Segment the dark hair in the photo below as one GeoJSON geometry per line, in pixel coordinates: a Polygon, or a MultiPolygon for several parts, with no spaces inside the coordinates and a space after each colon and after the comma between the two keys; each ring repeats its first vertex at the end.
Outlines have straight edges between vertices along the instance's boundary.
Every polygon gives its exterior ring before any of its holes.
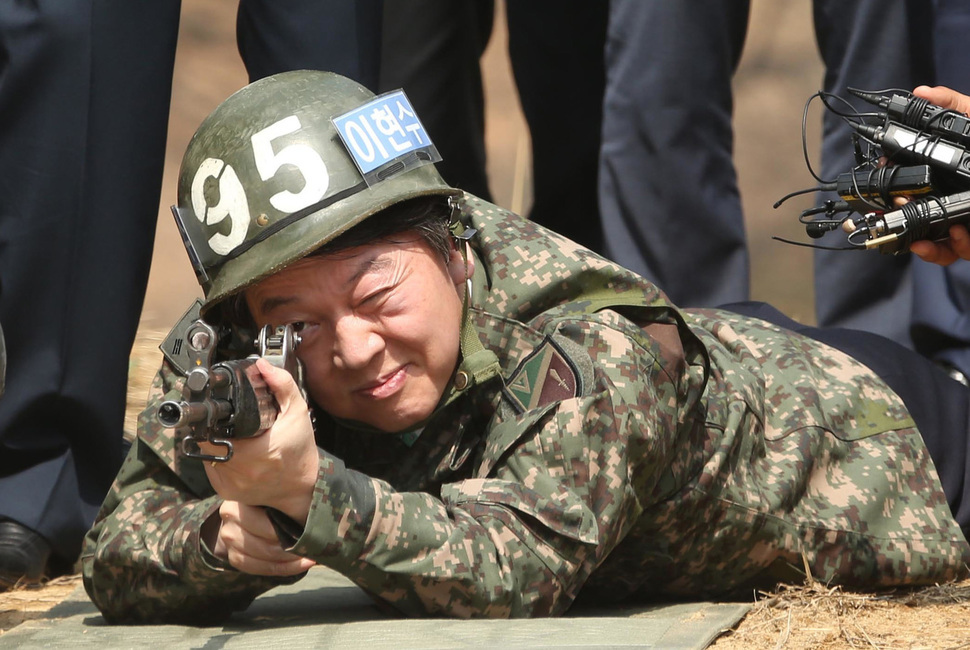
{"type": "MultiPolygon", "coordinates": [[[[431,249],[447,261],[451,250],[451,233],[450,229],[451,207],[447,199],[442,197],[422,197],[397,203],[374,215],[311,252],[307,257],[333,255],[352,248],[380,241],[395,241],[395,237],[405,232],[414,232],[424,239],[431,249]]],[[[212,309],[210,318],[216,322],[237,327],[254,334],[256,328],[245,299],[244,289],[229,297],[212,309]]]]}
{"type": "Polygon", "coordinates": [[[451,210],[447,200],[440,197],[426,197],[399,202],[368,218],[344,233],[313,251],[309,256],[325,256],[379,241],[395,241],[395,236],[409,231],[418,233],[433,250],[447,260],[450,253],[450,222],[451,210]]]}

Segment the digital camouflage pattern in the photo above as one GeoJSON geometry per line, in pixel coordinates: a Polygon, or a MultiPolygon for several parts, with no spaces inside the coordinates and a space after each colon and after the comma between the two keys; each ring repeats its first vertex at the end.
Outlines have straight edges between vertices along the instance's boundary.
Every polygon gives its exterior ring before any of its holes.
{"type": "MultiPolygon", "coordinates": [[[[806,561],[814,577],[828,583],[867,587],[948,581],[965,575],[970,549],[952,517],[921,437],[898,397],[865,367],[835,349],[763,322],[715,310],[677,310],[654,285],[553,234],[485,202],[467,196],[463,218],[479,232],[472,241],[477,259],[471,321],[487,351],[461,365],[476,377],[461,390],[456,384],[415,442],[408,446],[406,437],[347,429],[318,413],[321,470],[305,532],[288,542],[293,551],[344,573],[376,598],[406,614],[469,617],[561,615],[577,598],[608,599],[722,596],[797,579],[806,561]],[[474,372],[497,359],[500,373],[474,372]]],[[[241,574],[213,556],[200,544],[199,529],[219,504],[197,462],[176,457],[174,437],[149,417],[161,400],[177,396],[180,385],[171,368],[163,368],[155,382],[139,436],[84,546],[84,586],[111,621],[214,620],[282,581],[241,574]]]]}

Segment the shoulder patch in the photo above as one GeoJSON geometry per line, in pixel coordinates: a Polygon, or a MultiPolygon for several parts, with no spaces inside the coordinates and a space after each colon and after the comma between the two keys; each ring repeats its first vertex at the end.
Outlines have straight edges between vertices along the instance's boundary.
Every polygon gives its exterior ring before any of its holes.
{"type": "Polygon", "coordinates": [[[503,391],[506,399],[520,412],[533,409],[554,402],[575,397],[583,392],[582,379],[576,366],[555,341],[548,337],[524,359],[506,381],[503,391]]]}
{"type": "Polygon", "coordinates": [[[186,311],[164,340],[159,347],[164,356],[169,362],[183,377],[191,366],[191,359],[186,349],[186,342],[185,337],[189,327],[200,317],[200,311],[202,304],[202,300],[196,299],[192,306],[186,311]]]}

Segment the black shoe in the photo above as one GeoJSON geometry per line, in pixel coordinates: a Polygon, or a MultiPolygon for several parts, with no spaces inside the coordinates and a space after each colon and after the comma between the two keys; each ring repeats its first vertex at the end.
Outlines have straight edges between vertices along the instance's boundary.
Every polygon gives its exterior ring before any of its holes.
{"type": "Polygon", "coordinates": [[[0,520],[0,592],[19,584],[40,582],[45,576],[51,551],[50,545],[42,536],[30,529],[12,520],[0,520]]]}

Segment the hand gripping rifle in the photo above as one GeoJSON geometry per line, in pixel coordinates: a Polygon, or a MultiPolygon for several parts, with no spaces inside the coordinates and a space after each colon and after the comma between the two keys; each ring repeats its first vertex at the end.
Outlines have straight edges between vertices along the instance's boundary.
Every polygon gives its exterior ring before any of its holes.
{"type": "Polygon", "coordinates": [[[300,339],[291,326],[263,327],[256,342],[258,353],[241,359],[213,363],[219,340],[216,329],[199,318],[190,325],[185,336],[191,367],[186,374],[182,400],[168,400],[158,406],[155,417],[165,428],[176,428],[181,434],[180,452],[187,457],[217,462],[229,461],[233,453],[232,439],[254,437],[272,426],[278,414],[278,405],[254,363],[260,357],[291,373],[303,393],[303,366],[294,353],[300,339]],[[226,448],[223,455],[204,454],[198,445],[201,441],[226,448]]]}

